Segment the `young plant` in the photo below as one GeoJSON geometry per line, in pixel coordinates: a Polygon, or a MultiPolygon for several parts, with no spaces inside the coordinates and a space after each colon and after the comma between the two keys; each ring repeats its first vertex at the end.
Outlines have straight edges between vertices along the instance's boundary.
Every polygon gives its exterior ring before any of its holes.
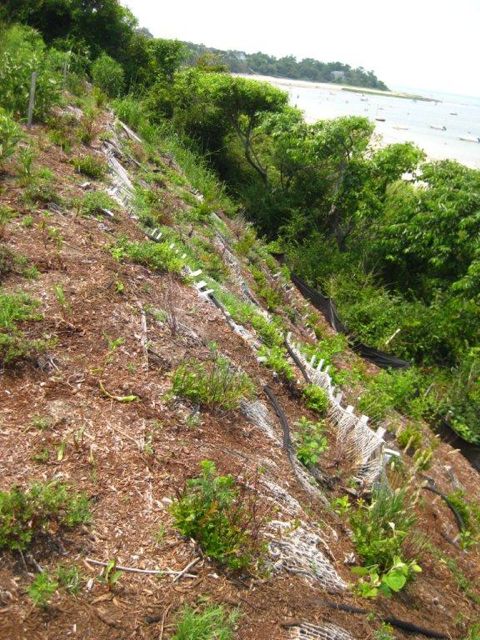
{"type": "Polygon", "coordinates": [[[296,434],[297,446],[296,454],[301,463],[308,467],[317,465],[322,455],[328,448],[328,440],[324,433],[325,425],[323,422],[314,422],[310,421],[303,416],[296,424],[297,430],[296,434]]]}
{"type": "Polygon", "coordinates": [[[116,570],[117,563],[116,559],[109,560],[102,573],[100,580],[107,585],[109,590],[113,590],[113,589],[122,576],[122,571],[116,570]]]}
{"type": "Polygon", "coordinates": [[[187,481],[185,488],[170,508],[176,526],[183,535],[196,540],[204,553],[211,558],[232,569],[243,569],[252,565],[263,552],[263,546],[258,538],[263,522],[258,509],[256,492],[249,492],[231,475],[218,475],[214,462],[206,460],[200,463],[201,474],[187,481]]]}
{"type": "Polygon", "coordinates": [[[303,394],[306,406],[317,413],[321,416],[325,416],[328,409],[328,400],[327,391],[316,385],[310,384],[303,389],[303,394]]]}
{"type": "Polygon", "coordinates": [[[351,512],[350,519],[354,543],[358,554],[364,563],[364,567],[354,570],[362,576],[359,586],[361,594],[367,597],[374,597],[379,593],[389,593],[402,589],[415,573],[421,570],[414,560],[408,561],[403,559],[403,546],[415,521],[412,509],[405,505],[406,497],[405,490],[392,491],[385,487],[379,487],[373,491],[370,505],[360,500],[357,509],[351,512]],[[369,579],[365,580],[366,575],[369,579]]]}
{"type": "Polygon", "coordinates": [[[209,361],[189,360],[180,365],[174,372],[172,380],[172,390],[174,394],[185,398],[210,410],[217,408],[232,410],[238,408],[241,400],[252,396],[254,392],[254,385],[246,373],[234,369],[228,359],[214,352],[213,356],[209,361]]]}
{"type": "Polygon", "coordinates": [[[259,355],[263,360],[266,366],[274,371],[282,378],[288,382],[294,381],[295,377],[294,371],[288,360],[286,351],[281,347],[276,346],[270,347],[262,346],[259,352],[259,355]]]}
{"type": "Polygon", "coordinates": [[[56,592],[59,586],[59,583],[45,571],[38,574],[27,589],[27,592],[34,605],[40,608],[46,609],[51,599],[56,592]]]}

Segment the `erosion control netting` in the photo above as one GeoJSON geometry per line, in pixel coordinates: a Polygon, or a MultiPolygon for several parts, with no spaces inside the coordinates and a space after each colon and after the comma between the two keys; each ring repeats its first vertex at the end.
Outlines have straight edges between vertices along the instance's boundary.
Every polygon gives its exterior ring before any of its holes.
{"type": "MultiPolygon", "coordinates": [[[[304,521],[305,515],[298,501],[284,488],[271,479],[265,477],[263,483],[267,495],[274,503],[279,517],[284,517],[285,521],[276,520],[270,523],[266,534],[269,541],[269,550],[273,572],[285,571],[302,576],[307,580],[319,583],[328,591],[337,592],[345,590],[347,585],[319,547],[323,547],[330,554],[326,541],[318,535],[318,527],[314,529],[304,521]]],[[[198,295],[216,305],[223,314],[226,321],[250,346],[257,353],[260,343],[251,332],[234,322],[229,313],[214,297],[204,281],[195,281],[201,274],[201,270],[193,271],[187,267],[188,272],[198,295]]],[[[114,178],[117,198],[129,209],[133,186],[128,173],[114,156],[121,157],[120,146],[116,140],[112,148],[105,149],[114,178]]],[[[242,403],[243,413],[276,444],[282,448],[282,440],[278,435],[274,426],[275,420],[266,405],[259,401],[242,403]]],[[[325,499],[309,474],[298,462],[294,456],[289,455],[289,460],[296,478],[300,485],[312,497],[325,499]]],[[[158,229],[148,234],[151,239],[157,242],[162,242],[162,234],[158,229]]],[[[271,317],[267,312],[259,308],[267,318],[271,317]]],[[[172,242],[173,251],[180,252],[175,248],[172,242]]],[[[232,253],[233,261],[239,266],[232,253]]]]}
{"type": "Polygon", "coordinates": [[[267,536],[270,540],[269,545],[269,552],[272,559],[272,571],[277,572],[284,571],[302,576],[311,582],[319,582],[328,591],[333,593],[344,591],[348,586],[336,571],[324,553],[320,551],[319,546],[329,549],[324,540],[315,532],[303,522],[294,521],[290,522],[272,521],[268,527],[267,536]]]}
{"type": "Polygon", "coordinates": [[[323,369],[323,360],[317,363],[315,359],[307,360],[297,345],[292,342],[290,334],[286,339],[290,348],[303,365],[312,383],[322,388],[327,392],[329,400],[329,417],[337,428],[337,442],[350,461],[359,479],[369,485],[382,477],[386,458],[388,458],[390,452],[385,450],[382,430],[375,432],[368,425],[368,416],[355,416],[352,406],[344,408],[341,404],[341,393],[337,394],[328,371],[328,366],[323,369]]]}
{"type": "Polygon", "coordinates": [[[354,640],[353,636],[343,629],[332,624],[328,623],[319,626],[307,623],[300,623],[289,628],[289,639],[294,640],[354,640]]]}
{"type": "Polygon", "coordinates": [[[362,343],[352,335],[341,321],[338,315],[334,302],[329,298],[324,296],[318,291],[314,289],[307,284],[300,278],[292,272],[291,277],[292,281],[304,298],[308,299],[324,316],[331,326],[338,332],[347,335],[351,348],[364,358],[385,369],[392,368],[406,368],[410,366],[409,362],[403,360],[362,343]]]}

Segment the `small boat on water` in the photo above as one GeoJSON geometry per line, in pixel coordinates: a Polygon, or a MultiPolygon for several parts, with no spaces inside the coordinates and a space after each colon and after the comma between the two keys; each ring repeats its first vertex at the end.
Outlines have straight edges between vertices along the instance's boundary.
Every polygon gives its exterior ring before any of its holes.
{"type": "Polygon", "coordinates": [[[446,126],[444,125],[430,125],[430,128],[433,129],[437,130],[446,131],[446,126]]]}
{"type": "Polygon", "coordinates": [[[464,141],[478,143],[480,143],[480,137],[472,136],[461,136],[460,135],[459,140],[464,141]]]}
{"type": "Polygon", "coordinates": [[[375,120],[379,122],[384,122],[387,120],[383,117],[376,117],[375,120]]]}
{"type": "Polygon", "coordinates": [[[456,112],[450,112],[450,115],[454,116],[458,116],[458,113],[456,112]]]}
{"type": "Polygon", "coordinates": [[[395,125],[391,128],[398,130],[408,130],[409,128],[408,126],[399,124],[400,125],[395,125]]]}

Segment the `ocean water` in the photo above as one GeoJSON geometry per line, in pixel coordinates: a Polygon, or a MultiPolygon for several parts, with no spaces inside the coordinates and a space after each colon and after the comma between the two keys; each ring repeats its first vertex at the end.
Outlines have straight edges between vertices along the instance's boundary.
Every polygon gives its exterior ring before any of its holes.
{"type": "Polygon", "coordinates": [[[476,139],[480,137],[480,98],[437,93],[415,89],[402,89],[403,91],[433,98],[436,102],[432,102],[349,92],[335,86],[281,79],[268,78],[269,82],[289,92],[290,103],[304,111],[307,122],[313,122],[319,119],[350,115],[365,116],[375,122],[377,134],[381,135],[384,143],[412,141],[425,150],[429,158],[436,159],[454,159],[471,167],[480,169],[480,142],[461,141],[459,137],[472,137],[476,139]],[[379,122],[375,118],[384,118],[385,122],[379,122]],[[441,130],[432,127],[446,128],[441,130]]]}

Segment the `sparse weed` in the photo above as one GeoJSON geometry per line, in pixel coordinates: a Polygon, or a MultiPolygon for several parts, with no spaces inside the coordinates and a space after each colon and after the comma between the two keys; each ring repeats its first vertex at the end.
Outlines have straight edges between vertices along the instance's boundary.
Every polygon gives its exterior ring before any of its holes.
{"type": "Polygon", "coordinates": [[[233,640],[235,625],[238,618],[238,612],[227,613],[223,606],[216,605],[210,605],[199,611],[187,606],[183,607],[176,618],[175,634],[171,640],[233,640]]]}
{"type": "Polygon", "coordinates": [[[99,180],[103,178],[107,171],[107,165],[105,161],[91,154],[82,156],[74,157],[71,162],[77,172],[93,179],[99,180]]]}

